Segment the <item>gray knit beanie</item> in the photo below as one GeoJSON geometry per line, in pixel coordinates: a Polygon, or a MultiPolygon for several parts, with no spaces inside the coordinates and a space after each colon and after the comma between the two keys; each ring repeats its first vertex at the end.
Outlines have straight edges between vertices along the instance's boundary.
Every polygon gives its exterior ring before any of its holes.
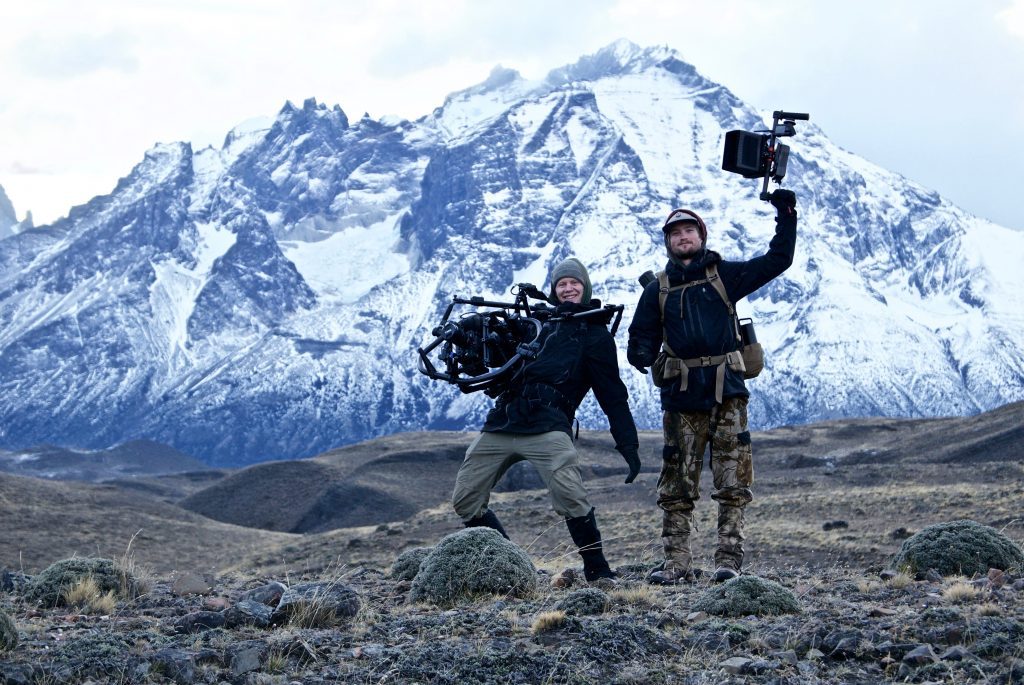
{"type": "Polygon", "coordinates": [[[583,284],[582,304],[589,304],[592,296],[591,284],[587,270],[578,259],[569,257],[560,263],[552,270],[550,279],[549,302],[555,305],[559,304],[555,289],[556,284],[563,278],[571,277],[583,284]]]}

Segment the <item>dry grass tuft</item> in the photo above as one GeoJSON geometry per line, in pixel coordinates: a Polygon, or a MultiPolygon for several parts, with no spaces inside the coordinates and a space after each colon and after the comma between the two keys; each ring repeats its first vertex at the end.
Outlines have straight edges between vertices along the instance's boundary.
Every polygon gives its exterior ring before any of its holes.
{"type": "Polygon", "coordinates": [[[531,631],[535,635],[557,629],[565,624],[567,617],[566,612],[558,610],[539,613],[531,626],[531,631]]]}
{"type": "Polygon", "coordinates": [[[963,581],[956,581],[946,587],[941,592],[942,598],[949,603],[963,603],[975,600],[983,593],[979,587],[963,581]]]}
{"type": "Polygon", "coordinates": [[[1000,616],[1003,614],[1003,610],[996,602],[985,602],[978,605],[976,610],[979,616],[1000,616]]]}
{"type": "Polygon", "coordinates": [[[904,589],[910,586],[914,582],[912,576],[908,573],[904,571],[901,571],[891,578],[886,580],[885,582],[887,586],[893,589],[904,589]]]}
{"type": "Polygon", "coordinates": [[[872,579],[860,578],[856,583],[857,590],[862,594],[870,594],[879,589],[882,585],[880,582],[872,579]]]}
{"type": "Polygon", "coordinates": [[[652,608],[664,606],[664,602],[654,588],[648,585],[635,585],[633,586],[615,588],[608,593],[610,598],[613,602],[645,608],[652,608]]]}
{"type": "Polygon", "coordinates": [[[116,607],[116,596],[113,590],[103,593],[93,576],[87,574],[63,592],[65,602],[69,607],[73,607],[86,614],[111,615],[116,607]]]}

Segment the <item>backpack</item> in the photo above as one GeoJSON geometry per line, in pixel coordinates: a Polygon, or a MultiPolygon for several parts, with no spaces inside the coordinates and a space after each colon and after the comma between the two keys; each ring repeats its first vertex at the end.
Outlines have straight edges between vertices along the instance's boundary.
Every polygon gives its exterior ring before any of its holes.
{"type": "Polygon", "coordinates": [[[743,374],[744,379],[754,378],[762,371],[764,364],[763,347],[757,342],[752,320],[748,319],[740,320],[719,276],[716,263],[706,267],[706,278],[670,287],[668,277],[664,270],[657,273],[659,288],[659,304],[663,328],[663,347],[652,367],[652,380],[657,387],[666,387],[675,377],[680,377],[681,391],[687,390],[689,368],[709,366],[717,366],[716,385],[716,401],[721,403],[725,369],[729,369],[743,374]],[[700,357],[691,359],[680,359],[668,344],[667,333],[664,328],[665,307],[669,293],[698,285],[709,283],[723,300],[730,316],[739,350],[721,355],[700,357]]]}

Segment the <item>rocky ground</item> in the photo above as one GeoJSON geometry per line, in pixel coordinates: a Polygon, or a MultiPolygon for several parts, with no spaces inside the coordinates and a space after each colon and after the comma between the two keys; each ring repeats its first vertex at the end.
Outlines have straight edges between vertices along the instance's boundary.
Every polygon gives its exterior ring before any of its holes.
{"type": "MultiPolygon", "coordinates": [[[[492,497],[492,507],[537,568],[538,590],[526,597],[488,595],[450,607],[409,602],[411,581],[390,577],[392,562],[409,549],[432,545],[461,526],[440,490],[429,501],[437,503],[406,516],[382,509],[382,522],[302,535],[217,522],[174,506],[177,490],[187,496],[199,486],[179,479],[148,495],[141,488],[51,483],[9,476],[0,480],[0,503],[4,524],[0,613],[10,618],[6,633],[0,619],[0,683],[429,683],[950,683],[1024,683],[1024,578],[1020,571],[969,578],[888,574],[893,555],[908,536],[938,522],[969,518],[999,530],[1019,545],[1024,539],[1024,455],[1017,435],[1024,404],[973,422],[866,420],[783,428],[755,436],[755,500],[749,507],[746,573],[777,582],[794,593],[802,611],[778,616],[711,617],[692,608],[713,587],[705,577],[688,586],[652,587],[643,580],[660,559],[660,517],[655,505],[659,435],[643,434],[644,471],[633,485],[623,485],[623,466],[600,433],[583,434],[579,447],[589,470],[587,483],[612,565],[622,573],[618,587],[604,589],[607,600],[581,610],[581,584],[553,588],[551,580],[580,562],[544,491],[531,489],[529,474],[492,497]],[[72,608],[29,600],[26,584],[69,552],[126,560],[147,582],[146,592],[134,599],[99,596],[72,608]],[[985,419],[1010,431],[1001,442],[968,434],[985,419]]],[[[694,544],[699,564],[708,569],[714,542],[714,503],[706,483],[697,510],[694,544]]],[[[402,465],[414,461],[390,456],[375,469],[391,468],[390,493],[435,480],[449,488],[450,476],[410,477],[402,465]]],[[[278,465],[275,499],[287,507],[292,476],[278,465]]],[[[457,448],[434,436],[446,455],[457,448]]],[[[237,488],[239,496],[253,498],[253,489],[237,488]]]]}
{"type": "Polygon", "coordinates": [[[539,591],[527,597],[488,596],[451,608],[408,602],[411,584],[377,568],[353,567],[311,577],[247,577],[229,573],[214,578],[191,574],[154,579],[145,594],[100,613],[37,606],[23,599],[24,577],[7,572],[0,608],[15,619],[20,644],[12,651],[0,654],[0,682],[7,683],[452,683],[1011,683],[1024,682],[1024,577],[1007,574],[981,578],[921,578],[838,567],[827,568],[791,567],[763,574],[794,591],[801,608],[800,614],[722,618],[688,609],[713,586],[705,579],[686,586],[656,587],[644,583],[647,565],[622,566],[619,585],[604,589],[606,605],[580,603],[582,583],[552,588],[552,573],[541,569],[539,591]],[[288,588],[314,597],[320,611],[287,612],[288,588]]]}

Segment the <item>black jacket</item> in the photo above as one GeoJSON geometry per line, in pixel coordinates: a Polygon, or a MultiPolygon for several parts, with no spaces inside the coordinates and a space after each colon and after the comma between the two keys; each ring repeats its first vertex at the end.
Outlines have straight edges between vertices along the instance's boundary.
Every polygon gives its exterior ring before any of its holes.
{"type": "MultiPolygon", "coordinates": [[[[665,306],[665,328],[669,345],[680,358],[688,359],[704,356],[718,356],[738,349],[734,327],[722,298],[709,283],[670,293],[665,306]]],[[[795,248],[797,219],[795,214],[777,218],[776,232],[766,254],[743,262],[724,261],[717,252],[706,251],[684,268],[671,260],[665,268],[671,286],[706,278],[705,267],[715,262],[726,291],[733,304],[760,288],[786,270],[792,264],[795,248]]],[[[630,347],[640,350],[640,356],[652,361],[659,351],[663,338],[658,282],[654,281],[645,288],[629,328],[630,347]]],[[[716,367],[689,368],[688,389],[681,393],[679,379],[661,389],[662,409],[669,411],[709,411],[715,404],[716,367]]],[[[749,396],[741,373],[726,369],[722,397],[749,396]]]]}
{"type": "MultiPolygon", "coordinates": [[[[637,432],[628,404],[628,393],[619,375],[616,347],[608,328],[610,314],[545,324],[538,339],[539,353],[518,371],[487,416],[482,431],[533,434],[556,431],[572,434],[572,423],[576,409],[591,389],[609,421],[611,432],[620,453],[630,450],[635,454],[638,446],[637,432]]],[[[555,309],[556,314],[584,312],[594,308],[566,302],[555,309]]]]}

